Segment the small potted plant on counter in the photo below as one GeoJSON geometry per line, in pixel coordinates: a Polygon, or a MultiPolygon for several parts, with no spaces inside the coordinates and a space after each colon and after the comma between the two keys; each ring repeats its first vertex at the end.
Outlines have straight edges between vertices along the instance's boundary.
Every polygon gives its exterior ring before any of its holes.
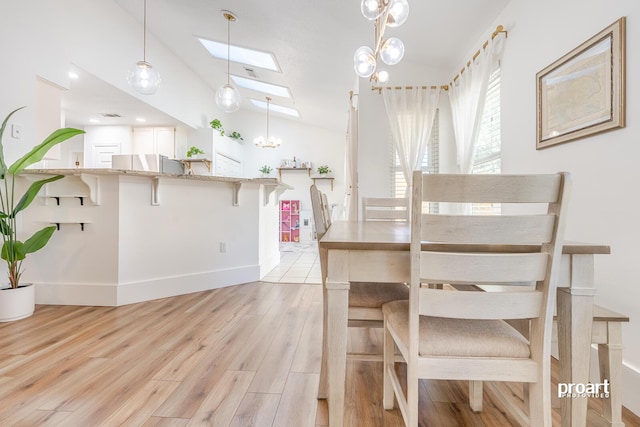
{"type": "Polygon", "coordinates": [[[258,170],[262,173],[262,177],[269,177],[273,169],[269,166],[268,165],[264,165],[258,170]]]}
{"type": "Polygon", "coordinates": [[[16,320],[31,316],[35,306],[35,293],[33,284],[22,284],[20,280],[22,273],[22,264],[28,254],[33,253],[43,248],[48,243],[57,226],[47,226],[36,232],[23,242],[18,239],[17,215],[33,202],[41,188],[46,184],[63,178],[63,175],[58,175],[33,182],[23,195],[16,194],[15,177],[27,167],[42,160],[45,154],[54,146],[76,135],[86,133],[81,130],[70,128],[57,129],[41,143],[8,167],[5,163],[3,151],[2,138],[7,124],[12,115],[24,107],[21,107],[10,113],[5,119],[0,128],[0,210],[0,233],[3,239],[3,243],[0,253],[0,258],[6,262],[9,282],[8,286],[0,285],[0,321],[4,322],[16,320]]]}
{"type": "Polygon", "coordinates": [[[187,152],[186,155],[187,158],[198,158],[199,155],[201,155],[205,154],[205,152],[199,148],[194,146],[191,146],[187,152]]]}

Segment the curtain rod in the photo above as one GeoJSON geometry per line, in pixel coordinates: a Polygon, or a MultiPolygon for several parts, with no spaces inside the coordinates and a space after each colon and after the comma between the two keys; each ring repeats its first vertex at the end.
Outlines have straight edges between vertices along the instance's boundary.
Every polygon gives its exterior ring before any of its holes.
{"type": "MultiPolygon", "coordinates": [[[[379,94],[381,94],[382,90],[385,89],[389,90],[393,89],[400,90],[400,89],[411,90],[415,87],[413,86],[397,86],[393,87],[389,86],[384,87],[380,86],[373,86],[372,85],[371,90],[378,90],[379,94]]],[[[449,85],[442,85],[440,86],[416,86],[416,88],[425,89],[440,89],[445,90],[445,91],[449,89],[449,85]]]]}
{"type": "MultiPolygon", "coordinates": [[[[475,54],[471,57],[473,58],[467,62],[466,66],[462,68],[458,74],[452,79],[452,82],[455,82],[465,70],[465,69],[471,65],[471,62],[475,60],[480,54],[482,49],[485,49],[489,43],[489,39],[483,43],[481,48],[477,50],[475,54]]],[[[498,25],[496,29],[491,36],[492,41],[498,34],[503,33],[505,34],[505,39],[508,35],[508,31],[504,29],[503,25],[498,25]]]]}
{"type": "MultiPolygon", "coordinates": [[[[467,62],[466,66],[461,69],[460,73],[453,78],[451,82],[455,82],[459,77],[471,63],[473,61],[480,55],[481,49],[485,49],[488,45],[489,41],[488,40],[483,43],[482,48],[477,51],[473,56],[471,60],[467,62]]],[[[504,29],[503,25],[498,25],[494,31],[491,36],[492,41],[497,35],[501,33],[505,33],[506,38],[508,34],[508,31],[504,29]]],[[[379,86],[372,86],[370,90],[377,90],[380,95],[384,88],[390,90],[394,87],[397,90],[404,88],[400,86],[392,87],[390,86],[385,87],[379,86]]],[[[437,89],[438,86],[422,86],[419,88],[426,89],[437,89]]],[[[450,85],[441,85],[439,88],[443,90],[448,91],[450,85]]],[[[413,86],[405,86],[404,89],[409,90],[413,89],[413,86]]]]}

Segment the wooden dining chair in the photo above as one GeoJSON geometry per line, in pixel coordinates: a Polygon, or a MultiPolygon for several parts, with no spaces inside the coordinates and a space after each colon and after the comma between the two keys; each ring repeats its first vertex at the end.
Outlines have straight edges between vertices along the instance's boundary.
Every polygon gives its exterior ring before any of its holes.
{"type": "MultiPolygon", "coordinates": [[[[396,300],[407,299],[409,294],[408,285],[401,283],[352,283],[349,293],[348,322],[348,327],[371,327],[382,328],[383,315],[381,308],[384,303],[396,300]]],[[[323,336],[322,357],[318,398],[326,399],[328,390],[327,377],[327,321],[326,290],[325,286],[327,267],[327,251],[319,247],[319,254],[323,287],[323,336]]],[[[323,207],[323,197],[326,201],[326,196],[318,190],[316,186],[312,184],[310,191],[314,221],[318,241],[322,238],[331,222],[325,215],[326,211],[323,207]]],[[[382,354],[360,353],[348,353],[347,358],[354,360],[383,361],[382,354]]]]}
{"type": "Polygon", "coordinates": [[[418,426],[418,379],[469,380],[472,386],[480,381],[511,381],[527,383],[529,387],[529,420],[531,427],[551,426],[551,398],[550,355],[552,324],[570,180],[567,173],[548,175],[453,175],[425,174],[416,170],[413,179],[410,256],[411,260],[410,300],[384,304],[384,381],[383,404],[385,409],[393,409],[395,395],[407,426],[418,426]],[[483,203],[519,204],[513,215],[434,215],[422,210],[424,202],[483,203]],[[448,288],[434,289],[424,285],[434,283],[466,283],[499,286],[500,292],[470,292],[448,288]],[[396,346],[407,363],[406,395],[402,388],[394,367],[396,346]],[[529,340],[507,323],[506,319],[527,319],[530,326],[529,340]],[[532,284],[536,285],[527,290],[513,290],[532,284]],[[531,203],[533,212],[527,215],[524,211],[531,203]],[[540,204],[547,207],[541,215],[540,204]]]}
{"type": "Polygon", "coordinates": [[[365,221],[376,220],[383,220],[388,221],[390,220],[409,221],[409,198],[386,198],[364,197],[362,198],[363,214],[363,218],[365,221]]]}

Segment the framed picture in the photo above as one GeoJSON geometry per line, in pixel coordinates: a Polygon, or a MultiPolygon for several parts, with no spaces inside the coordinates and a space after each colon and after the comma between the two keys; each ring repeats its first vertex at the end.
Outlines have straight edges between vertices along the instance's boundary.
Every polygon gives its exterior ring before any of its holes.
{"type": "Polygon", "coordinates": [[[573,50],[536,74],[537,100],[537,132],[536,150],[606,131],[625,126],[625,16],[618,20],[573,50]]]}

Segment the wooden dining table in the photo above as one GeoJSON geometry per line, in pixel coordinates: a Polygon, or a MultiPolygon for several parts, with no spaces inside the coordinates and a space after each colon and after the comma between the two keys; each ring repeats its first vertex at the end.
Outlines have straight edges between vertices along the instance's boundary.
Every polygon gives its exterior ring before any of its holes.
{"type": "MultiPolygon", "coordinates": [[[[410,272],[409,244],[410,240],[410,226],[407,222],[375,221],[335,221],[318,243],[320,250],[326,250],[328,254],[326,277],[322,279],[326,290],[326,305],[328,392],[329,426],[334,427],[342,426],[344,413],[347,339],[348,295],[351,282],[409,282],[410,272]]],[[[557,309],[560,383],[588,384],[589,376],[593,302],[595,293],[594,274],[594,254],[610,254],[610,247],[606,245],[571,242],[564,242],[561,275],[557,296],[557,309]]],[[[587,407],[588,398],[561,399],[561,410],[562,426],[586,427],[587,407]]],[[[423,250],[445,249],[442,244],[423,242],[423,250]]],[[[531,249],[523,246],[523,250],[531,249]]]]}

